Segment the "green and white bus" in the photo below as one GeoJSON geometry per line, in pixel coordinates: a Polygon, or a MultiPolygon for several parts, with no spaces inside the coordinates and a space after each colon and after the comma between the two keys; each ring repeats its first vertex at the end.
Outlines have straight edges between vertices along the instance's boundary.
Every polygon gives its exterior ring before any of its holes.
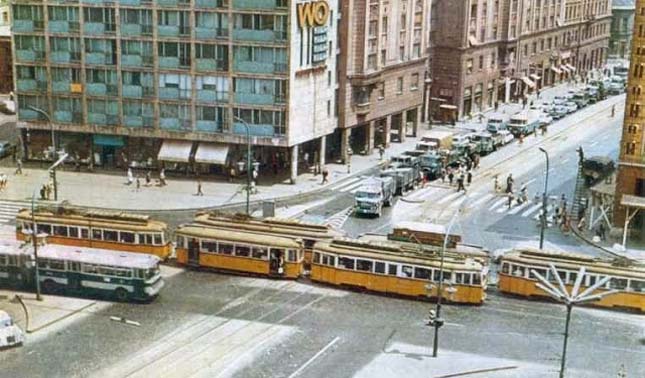
{"type": "MultiPolygon", "coordinates": [[[[107,297],[122,301],[148,301],[154,299],[164,285],[159,268],[160,259],[153,255],[80,247],[48,244],[38,247],[38,266],[39,280],[44,293],[107,297]]],[[[19,272],[21,281],[17,281],[17,273],[8,279],[8,284],[20,282],[23,287],[34,290],[35,274],[33,259],[33,248],[30,244],[17,248],[7,248],[4,252],[0,248],[0,263],[4,255],[8,261],[20,260],[22,266],[15,269],[19,272]],[[12,259],[12,255],[20,258],[12,259]]]]}
{"type": "Polygon", "coordinates": [[[25,249],[21,248],[22,243],[18,241],[6,240],[0,241],[0,287],[17,288],[26,288],[33,285],[35,281],[33,278],[33,269],[29,269],[32,260],[32,255],[25,249]]]}

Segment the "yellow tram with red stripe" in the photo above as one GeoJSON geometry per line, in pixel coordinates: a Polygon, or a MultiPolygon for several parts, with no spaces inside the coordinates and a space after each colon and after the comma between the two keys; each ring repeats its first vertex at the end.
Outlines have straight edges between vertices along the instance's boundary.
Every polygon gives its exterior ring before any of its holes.
{"type": "Polygon", "coordinates": [[[243,230],[236,231],[197,224],[181,225],[175,232],[177,262],[187,266],[209,268],[217,270],[279,278],[296,279],[304,272],[304,251],[302,242],[294,239],[266,234],[247,232],[243,230]]]}
{"type": "Polygon", "coordinates": [[[485,265],[473,258],[452,253],[444,255],[443,277],[441,278],[440,257],[438,253],[422,249],[418,251],[407,248],[402,244],[389,242],[360,241],[349,239],[337,239],[332,241],[320,242],[315,244],[310,279],[314,281],[339,286],[355,287],[381,293],[424,298],[438,296],[438,282],[442,279],[444,283],[442,297],[449,302],[469,304],[482,304],[486,297],[485,291],[488,269],[485,265]]]}
{"type": "Polygon", "coordinates": [[[604,277],[611,276],[610,281],[596,292],[618,289],[618,293],[603,297],[598,301],[590,304],[594,306],[614,308],[621,308],[645,312],[645,264],[641,264],[625,259],[608,260],[591,257],[586,255],[557,252],[550,252],[527,248],[513,250],[501,256],[498,284],[500,292],[527,297],[549,297],[547,293],[536,287],[537,280],[530,270],[534,270],[552,282],[556,281],[549,269],[550,264],[554,265],[563,283],[569,291],[573,286],[580,268],[585,267],[585,276],[582,282],[582,288],[590,287],[604,277]]]}
{"type": "Polygon", "coordinates": [[[114,211],[84,211],[62,208],[39,208],[35,209],[33,216],[30,208],[20,210],[16,217],[16,238],[22,241],[26,240],[28,234],[33,229],[32,222],[35,221],[37,232],[48,234],[47,243],[54,244],[151,254],[165,259],[170,255],[171,249],[170,242],[167,237],[167,225],[162,222],[150,219],[147,215],[143,215],[114,211]]]}

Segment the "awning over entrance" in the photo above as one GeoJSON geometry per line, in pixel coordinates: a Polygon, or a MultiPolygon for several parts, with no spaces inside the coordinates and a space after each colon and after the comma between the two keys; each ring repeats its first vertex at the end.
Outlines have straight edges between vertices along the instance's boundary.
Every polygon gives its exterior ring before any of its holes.
{"type": "Polygon", "coordinates": [[[641,197],[632,195],[623,194],[621,200],[621,205],[623,206],[640,209],[645,209],[645,197],[641,197]]]}
{"type": "Polygon", "coordinates": [[[529,74],[530,78],[536,81],[540,80],[541,78],[541,77],[535,74],[530,74],[530,76],[529,74]]]}
{"type": "Polygon", "coordinates": [[[575,72],[576,70],[577,69],[573,66],[569,64],[565,64],[568,69],[572,72],[575,72]]]}
{"type": "Polygon", "coordinates": [[[440,109],[453,110],[457,110],[458,108],[458,107],[453,105],[447,104],[443,104],[439,106],[440,109]]]}
{"type": "Polygon", "coordinates": [[[95,145],[113,147],[124,147],[124,140],[122,136],[116,135],[106,135],[98,134],[93,136],[93,144],[95,145]]]}
{"type": "Polygon", "coordinates": [[[562,70],[560,68],[554,66],[550,67],[552,71],[553,71],[557,74],[562,74],[562,70]]]}
{"type": "Polygon", "coordinates": [[[211,164],[225,165],[229,149],[229,146],[225,144],[207,143],[200,143],[197,149],[194,160],[198,163],[211,164]]]}
{"type": "Polygon", "coordinates": [[[525,83],[525,84],[531,88],[533,88],[535,87],[535,83],[530,79],[527,77],[525,76],[520,79],[525,83]]]}
{"type": "Polygon", "coordinates": [[[176,162],[180,162],[184,163],[189,161],[192,148],[192,142],[188,141],[164,140],[159,152],[158,156],[158,160],[163,161],[176,162]]]}

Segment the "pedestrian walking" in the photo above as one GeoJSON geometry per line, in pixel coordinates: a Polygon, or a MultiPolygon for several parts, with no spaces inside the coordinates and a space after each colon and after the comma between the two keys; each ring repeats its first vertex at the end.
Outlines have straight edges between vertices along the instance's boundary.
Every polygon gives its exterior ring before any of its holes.
{"type": "Polygon", "coordinates": [[[15,175],[22,175],[22,163],[21,159],[18,158],[16,161],[16,168],[15,175]]]}
{"type": "Polygon", "coordinates": [[[474,168],[477,169],[479,168],[480,162],[480,156],[479,154],[475,154],[474,159],[474,168]]]}
{"type": "Polygon", "coordinates": [[[202,184],[201,180],[198,180],[197,183],[197,191],[196,196],[203,196],[204,194],[202,188],[202,184]]]}
{"type": "Polygon", "coordinates": [[[606,233],[605,235],[606,230],[604,225],[605,224],[601,222],[598,226],[598,235],[601,241],[605,241],[606,233]]]}
{"type": "Polygon", "coordinates": [[[472,181],[472,174],[471,170],[468,170],[467,173],[467,184],[469,187],[472,181]]]}
{"type": "Polygon", "coordinates": [[[137,174],[136,181],[136,189],[137,193],[139,191],[141,186],[140,178],[137,174]]]}
{"type": "Polygon", "coordinates": [[[536,91],[537,97],[538,98],[540,98],[540,90],[538,87],[536,91]]]}
{"type": "Polygon", "coordinates": [[[440,176],[441,174],[441,179],[442,183],[446,183],[445,182],[446,175],[447,173],[445,168],[441,168],[441,171],[440,176]]]}
{"type": "Polygon", "coordinates": [[[258,175],[258,171],[257,169],[253,169],[252,174],[253,187],[254,189],[257,183],[258,175]]]}
{"type": "Polygon", "coordinates": [[[385,149],[383,145],[379,145],[379,152],[380,160],[382,161],[384,159],[385,149]]]}
{"type": "Polygon", "coordinates": [[[521,146],[523,143],[523,138],[524,138],[523,134],[519,134],[518,141],[518,142],[521,146]]]}
{"type": "Polygon", "coordinates": [[[165,172],[165,168],[162,168],[159,175],[160,186],[165,186],[167,185],[166,180],[165,172]]]}
{"type": "Polygon", "coordinates": [[[507,193],[508,197],[508,201],[507,204],[509,210],[512,206],[513,201],[514,197],[514,196],[511,190],[510,192],[507,193]]]}
{"type": "Polygon", "coordinates": [[[611,117],[614,118],[615,116],[615,105],[612,105],[611,110],[611,117]]]}
{"type": "Polygon", "coordinates": [[[131,185],[134,181],[134,176],[131,168],[128,168],[127,173],[127,185],[131,185]]]}
{"type": "Polygon", "coordinates": [[[46,198],[46,186],[43,184],[40,189],[40,198],[41,200],[45,200],[46,198]]]}
{"type": "Polygon", "coordinates": [[[51,196],[52,188],[50,184],[46,184],[48,185],[45,185],[45,196],[47,200],[50,200],[51,196]]]}
{"type": "Polygon", "coordinates": [[[464,176],[462,172],[457,179],[457,192],[459,192],[463,190],[465,192],[466,190],[464,184],[464,176]]]}
{"type": "Polygon", "coordinates": [[[150,171],[147,171],[145,176],[145,180],[146,182],[145,186],[147,186],[147,187],[151,185],[151,175],[150,171]]]}
{"type": "Polygon", "coordinates": [[[511,174],[509,174],[506,180],[506,193],[512,193],[513,189],[514,180],[512,176],[512,172],[511,174]]]}
{"type": "Polygon", "coordinates": [[[322,173],[322,184],[328,183],[328,178],[329,172],[327,168],[328,167],[324,167],[322,173]]]}
{"type": "Polygon", "coordinates": [[[448,173],[448,178],[450,186],[451,185],[453,184],[454,174],[452,169],[450,169],[448,173]]]}
{"type": "Polygon", "coordinates": [[[497,99],[494,104],[494,110],[497,111],[498,111],[499,106],[499,102],[497,99]]]}
{"type": "Polygon", "coordinates": [[[566,211],[567,205],[566,195],[564,193],[561,195],[560,206],[561,208],[566,211]]]}

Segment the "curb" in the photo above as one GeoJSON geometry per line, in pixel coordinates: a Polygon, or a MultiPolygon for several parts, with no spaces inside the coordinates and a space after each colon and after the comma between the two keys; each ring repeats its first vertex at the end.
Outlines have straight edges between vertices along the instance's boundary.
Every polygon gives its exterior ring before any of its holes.
{"type": "Polygon", "coordinates": [[[33,333],[41,330],[54,324],[58,322],[66,319],[83,311],[92,306],[96,304],[96,302],[92,302],[78,309],[74,310],[67,314],[61,317],[46,323],[34,329],[27,329],[26,332],[29,333],[33,333]]]}
{"type": "Polygon", "coordinates": [[[577,227],[577,225],[571,225],[570,228],[575,236],[579,239],[583,241],[591,246],[601,250],[606,253],[611,255],[615,257],[630,258],[626,256],[622,255],[599,244],[594,242],[586,237],[577,227]]]}

